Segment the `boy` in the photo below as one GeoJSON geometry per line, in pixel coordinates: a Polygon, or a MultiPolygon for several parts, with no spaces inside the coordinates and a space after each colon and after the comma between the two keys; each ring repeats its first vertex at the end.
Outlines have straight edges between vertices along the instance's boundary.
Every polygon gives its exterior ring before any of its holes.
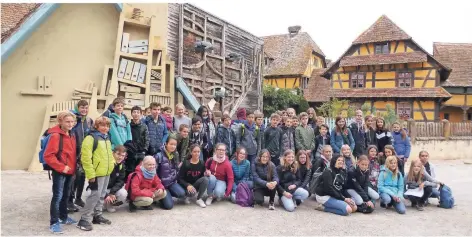
{"type": "Polygon", "coordinates": [[[163,113],[163,116],[166,122],[166,126],[168,131],[172,132],[173,130],[173,124],[172,109],[169,107],[167,106],[162,109],[163,113]]]}
{"type": "Polygon", "coordinates": [[[315,150],[314,148],[315,156],[315,160],[320,158],[322,153],[323,147],[326,145],[330,145],[330,137],[328,133],[329,127],[325,124],[321,124],[319,128],[320,134],[315,137],[315,150]]]}
{"type": "Polygon", "coordinates": [[[180,160],[183,161],[187,160],[189,143],[189,126],[186,124],[180,124],[179,130],[179,134],[177,136],[177,149],[178,153],[180,156],[180,160]]]}
{"type": "MultiPolygon", "coordinates": [[[[208,148],[208,138],[206,133],[201,132],[202,122],[202,118],[199,116],[197,116],[192,119],[192,127],[189,139],[189,147],[194,144],[197,144],[202,150],[208,148]]],[[[205,162],[208,157],[204,157],[202,152],[200,152],[200,160],[205,162]]]]}
{"type": "MultiPolygon", "coordinates": [[[[314,127],[315,136],[321,135],[320,134],[320,126],[325,123],[323,122],[325,121],[324,117],[320,116],[316,117],[316,123],[314,127]]],[[[328,135],[330,134],[328,129],[328,135]]]]}
{"type": "Polygon", "coordinates": [[[296,128],[295,133],[295,137],[296,151],[305,150],[307,154],[311,157],[313,157],[312,152],[315,147],[314,138],[315,137],[314,132],[312,127],[308,126],[308,114],[304,112],[300,114],[300,116],[301,124],[296,128]]]}
{"type": "Polygon", "coordinates": [[[300,125],[299,120],[297,116],[294,116],[290,119],[292,120],[292,124],[291,128],[294,129],[298,127],[300,125]]]}
{"type": "Polygon", "coordinates": [[[282,153],[286,152],[285,151],[291,149],[289,150],[295,151],[295,146],[294,141],[295,137],[294,132],[295,131],[292,127],[292,117],[288,117],[285,123],[281,128],[283,132],[283,136],[282,140],[283,146],[281,152],[282,153]]]}
{"type": "Polygon", "coordinates": [[[141,113],[142,109],[138,106],[134,106],[131,111],[132,120],[130,126],[131,126],[132,142],[124,144],[127,149],[127,158],[125,162],[126,173],[126,177],[135,170],[136,166],[143,160],[147,149],[149,145],[149,139],[148,130],[146,125],[142,123],[141,118],[142,117],[141,113]]]}
{"type": "Polygon", "coordinates": [[[189,117],[184,114],[186,109],[185,110],[185,106],[182,104],[177,104],[175,108],[175,114],[173,124],[173,130],[176,131],[180,131],[180,125],[182,124],[186,124],[189,129],[191,126],[191,120],[189,117]]]}
{"type": "Polygon", "coordinates": [[[149,142],[148,154],[153,156],[161,151],[165,141],[166,141],[168,136],[168,132],[165,119],[160,115],[161,106],[162,105],[156,102],[152,102],[150,105],[151,111],[151,115],[147,116],[144,121],[148,129],[150,144],[149,142]]]}
{"type": "Polygon", "coordinates": [[[215,144],[222,143],[226,145],[226,154],[228,158],[232,156],[234,154],[236,147],[236,137],[234,132],[231,128],[231,119],[229,115],[223,115],[222,119],[223,123],[218,127],[215,144]]]}
{"type": "Polygon", "coordinates": [[[109,131],[110,138],[113,148],[118,145],[124,145],[128,141],[132,140],[131,130],[128,119],[126,117],[123,112],[125,103],[124,97],[119,97],[114,99],[112,104],[113,106],[113,112],[109,113],[109,118],[111,125],[109,131]]]}
{"type": "Polygon", "coordinates": [[[258,148],[256,137],[256,131],[257,127],[255,121],[255,117],[253,113],[249,113],[246,118],[247,120],[237,125],[236,132],[235,131],[236,137],[236,147],[243,146],[246,150],[247,156],[247,160],[252,163],[257,155],[257,146],[258,148]]]}
{"type": "Polygon", "coordinates": [[[257,154],[259,154],[262,148],[264,141],[264,135],[265,127],[264,120],[264,116],[261,112],[257,113],[255,111],[254,116],[255,114],[256,123],[256,127],[255,136],[257,144],[257,154]]]}
{"type": "Polygon", "coordinates": [[[125,168],[122,163],[125,158],[127,154],[125,146],[119,145],[121,146],[116,146],[113,152],[113,156],[115,160],[115,164],[108,183],[107,191],[107,195],[104,201],[106,205],[105,206],[108,212],[112,213],[116,211],[115,207],[123,204],[126,200],[127,196],[127,192],[124,188],[125,180],[126,182],[125,168]]]}
{"type": "Polygon", "coordinates": [[[82,156],[81,160],[85,173],[86,178],[89,182],[89,188],[91,189],[91,193],[87,198],[83,209],[81,218],[76,227],[85,231],[89,231],[93,229],[91,223],[96,224],[111,224],[111,222],[102,216],[102,210],[110,176],[114,168],[115,160],[113,157],[111,147],[111,143],[108,137],[108,133],[110,129],[110,121],[108,118],[101,116],[95,120],[95,127],[96,131],[94,131],[84,139],[81,150],[82,156]]]}
{"type": "Polygon", "coordinates": [[[264,135],[264,146],[261,148],[265,149],[264,148],[268,150],[271,156],[271,160],[277,167],[280,163],[280,155],[281,157],[283,142],[282,144],[283,132],[278,126],[280,120],[280,116],[279,115],[275,113],[271,115],[270,122],[270,127],[265,130],[264,135]]]}
{"type": "Polygon", "coordinates": [[[289,118],[296,116],[296,112],[295,109],[291,108],[288,108],[286,111],[289,118]]]}
{"type": "Polygon", "coordinates": [[[74,110],[70,111],[75,114],[77,123],[71,131],[74,135],[76,139],[77,168],[76,172],[72,179],[70,190],[70,193],[68,205],[68,210],[77,212],[78,210],[76,206],[84,207],[85,203],[81,198],[85,183],[85,175],[82,167],[80,162],[81,150],[82,143],[85,136],[93,127],[93,121],[91,118],[87,117],[89,109],[89,103],[85,100],[80,100],[77,104],[74,110]],[[74,196],[75,198],[75,204],[74,206],[74,196]]]}

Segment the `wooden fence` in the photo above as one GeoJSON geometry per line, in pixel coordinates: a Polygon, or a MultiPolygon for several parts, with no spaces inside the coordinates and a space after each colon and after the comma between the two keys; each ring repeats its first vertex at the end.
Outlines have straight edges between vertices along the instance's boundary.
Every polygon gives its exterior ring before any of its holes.
{"type": "Polygon", "coordinates": [[[472,122],[450,122],[447,120],[443,120],[439,122],[419,122],[412,120],[408,120],[408,126],[409,134],[412,141],[419,140],[437,140],[460,139],[472,139],[472,122]]]}
{"type": "MultiPolygon", "coordinates": [[[[335,126],[335,118],[325,118],[325,124],[327,124],[331,131],[335,126]]],[[[270,124],[270,118],[266,117],[265,119],[264,117],[264,124],[267,126],[271,125],[270,124]]],[[[346,119],[347,125],[351,124],[354,120],[354,118],[348,118],[346,119]]]]}

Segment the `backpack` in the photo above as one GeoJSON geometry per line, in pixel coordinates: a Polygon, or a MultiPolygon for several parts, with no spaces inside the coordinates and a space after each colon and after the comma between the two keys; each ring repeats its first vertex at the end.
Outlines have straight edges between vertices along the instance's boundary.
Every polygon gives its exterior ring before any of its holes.
{"type": "Polygon", "coordinates": [[[449,187],[445,185],[441,185],[440,189],[439,187],[440,194],[440,198],[439,205],[437,206],[447,209],[449,209],[453,207],[455,201],[453,196],[452,195],[452,191],[449,187]]]}
{"type": "Polygon", "coordinates": [[[309,184],[309,189],[308,191],[313,194],[315,194],[315,190],[319,183],[319,178],[322,174],[322,172],[320,172],[320,168],[318,168],[313,174],[309,184]]]}
{"type": "MultiPolygon", "coordinates": [[[[107,110],[101,115],[110,119],[111,119],[110,114],[111,116],[111,111],[109,110],[107,110]]],[[[127,114],[122,113],[122,115],[125,119],[126,123],[126,127],[129,123],[129,121],[126,115],[127,114]]],[[[116,127],[118,127],[117,121],[114,118],[113,120],[114,122],[116,127]]]]}
{"type": "Polygon", "coordinates": [[[129,174],[128,179],[126,183],[125,188],[127,192],[127,200],[131,201],[131,185],[132,179],[138,174],[135,172],[131,172],[133,173],[129,174]]]}
{"type": "Polygon", "coordinates": [[[253,192],[245,182],[242,182],[237,185],[235,197],[236,201],[236,205],[237,204],[243,207],[253,207],[254,200],[253,197],[253,192]]]}
{"type": "MultiPolygon", "coordinates": [[[[51,180],[50,172],[52,169],[46,162],[44,158],[44,153],[50,140],[52,133],[48,133],[48,128],[43,134],[40,141],[41,143],[39,154],[39,161],[43,166],[43,170],[47,170],[48,171],[49,179],[51,180]]],[[[63,142],[63,135],[59,134],[59,146],[58,150],[57,155],[58,160],[62,160],[63,142]]]]}

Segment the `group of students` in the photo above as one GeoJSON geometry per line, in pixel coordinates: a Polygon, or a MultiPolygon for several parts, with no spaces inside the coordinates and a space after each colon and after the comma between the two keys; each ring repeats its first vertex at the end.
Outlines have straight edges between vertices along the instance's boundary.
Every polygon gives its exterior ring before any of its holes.
{"type": "Polygon", "coordinates": [[[130,121],[123,112],[125,101],[120,97],[115,99],[104,113],[94,121],[88,117],[88,103],[84,100],[79,101],[74,111],[61,112],[57,117],[58,125],[49,129],[50,141],[44,151],[44,161],[52,169],[53,193],[50,209],[50,230],[54,233],[62,233],[62,224],[76,224],[79,229],[89,231],[93,229],[92,224],[112,224],[102,213],[103,208],[111,213],[128,201],[128,211],[153,210],[153,205],[167,210],[172,209],[177,199],[188,205],[193,198],[198,206],[205,207],[226,198],[236,203],[236,193],[240,187],[249,188],[253,194],[254,204],[263,205],[265,197],[269,196],[269,209],[274,210],[275,194],[279,195],[279,203],[286,211],[293,211],[313,194],[319,205],[315,209],[342,215],[357,211],[368,213],[373,211],[376,199],[381,199],[381,206],[394,206],[398,213],[405,213],[403,198],[404,187],[424,189],[424,197],[409,197],[418,210],[422,210],[429,197],[438,195],[434,169],[429,163],[427,151],[420,153],[420,162],[413,161],[407,177],[403,178],[403,166],[410,154],[410,146],[406,131],[397,123],[393,124],[391,133],[385,126],[383,118],[375,118],[368,116],[364,119],[361,111],[356,111],[356,121],[348,127],[344,118],[336,117],[336,127],[330,132],[322,117],[317,117],[312,108],[296,117],[295,109],[288,109],[271,115],[269,127],[264,126],[262,113],[258,111],[248,113],[243,107],[237,111],[237,120],[232,120],[226,110],[220,121],[216,121],[208,107],[202,106],[191,120],[187,115],[183,104],[177,104],[174,117],[171,108],[166,107],[161,115],[161,104],[153,103],[143,112],[139,106],[132,107],[130,121]],[[77,206],[81,207],[81,217],[78,222],[68,216],[68,211],[78,211],[77,206]],[[81,198],[86,179],[91,193],[84,202],[81,198]]]}

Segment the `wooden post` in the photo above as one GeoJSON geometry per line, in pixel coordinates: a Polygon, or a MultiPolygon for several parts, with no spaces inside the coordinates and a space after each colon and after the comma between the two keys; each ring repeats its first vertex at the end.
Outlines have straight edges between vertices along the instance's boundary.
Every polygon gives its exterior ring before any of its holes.
{"type": "Polygon", "coordinates": [[[416,121],[413,119],[409,119],[408,122],[408,130],[410,135],[410,139],[413,144],[416,140],[417,134],[416,121]]]}
{"type": "Polygon", "coordinates": [[[451,135],[451,131],[450,122],[448,120],[444,119],[441,121],[443,124],[443,136],[446,140],[450,140],[449,139],[451,135]]]}
{"type": "Polygon", "coordinates": [[[42,165],[39,161],[39,152],[41,148],[41,142],[42,132],[49,128],[50,119],[50,115],[52,110],[52,106],[50,103],[46,108],[45,114],[44,116],[43,125],[41,129],[41,133],[37,141],[37,145],[28,169],[29,172],[39,172],[43,170],[43,166],[42,165]]]}

